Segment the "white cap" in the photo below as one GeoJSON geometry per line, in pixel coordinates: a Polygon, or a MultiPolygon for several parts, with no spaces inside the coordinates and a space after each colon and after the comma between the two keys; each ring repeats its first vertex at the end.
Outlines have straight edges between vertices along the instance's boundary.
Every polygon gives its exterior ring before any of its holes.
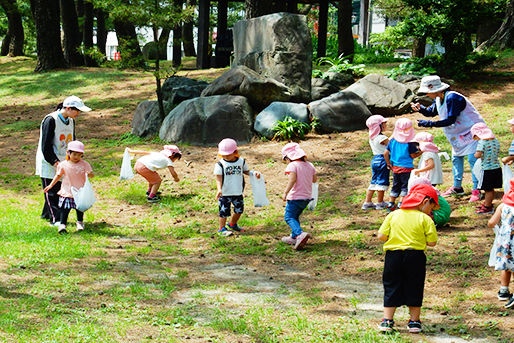
{"type": "Polygon", "coordinates": [[[63,103],[63,107],[72,107],[76,108],[81,111],[86,112],[92,111],[90,110],[92,109],[86,106],[85,105],[81,99],[76,96],[71,96],[64,99],[63,103]]]}
{"type": "Polygon", "coordinates": [[[419,93],[436,93],[445,90],[450,87],[449,85],[441,81],[439,76],[435,75],[430,75],[432,76],[426,76],[422,78],[418,92],[419,93]]]}

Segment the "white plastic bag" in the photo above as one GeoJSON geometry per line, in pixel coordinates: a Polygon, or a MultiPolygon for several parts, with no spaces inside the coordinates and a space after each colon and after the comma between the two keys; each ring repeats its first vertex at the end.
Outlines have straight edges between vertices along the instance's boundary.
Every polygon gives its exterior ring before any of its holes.
{"type": "Polygon", "coordinates": [[[313,211],[317,205],[319,193],[319,184],[317,181],[316,183],[312,183],[312,197],[313,199],[309,202],[308,207],[309,210],[313,211]]]}
{"type": "Polygon", "coordinates": [[[130,179],[134,177],[134,174],[131,165],[131,161],[132,157],[130,155],[128,151],[128,148],[125,148],[125,149],[122,162],[120,174],[120,180],[126,180],[130,179]]]}
{"type": "Polygon", "coordinates": [[[483,179],[483,175],[484,173],[482,167],[482,162],[481,158],[478,158],[475,163],[473,167],[472,172],[474,174],[478,181],[478,184],[477,188],[480,189],[482,185],[483,179]]]}
{"type": "Polygon", "coordinates": [[[269,201],[267,198],[266,193],[265,182],[262,173],[260,173],[260,178],[256,178],[255,172],[250,172],[250,181],[252,189],[254,204],[255,207],[263,207],[269,205],[269,201]]]}
{"type": "Polygon", "coordinates": [[[494,225],[496,226],[493,228],[495,235],[495,239],[493,244],[491,250],[488,263],[489,266],[494,267],[495,265],[496,258],[497,252],[497,247],[499,232],[500,229],[499,229],[498,225],[494,225]]]}
{"type": "Polygon", "coordinates": [[[510,181],[514,175],[510,166],[511,165],[505,164],[503,166],[502,176],[503,180],[503,185],[504,193],[507,193],[510,189],[510,181]]]}
{"type": "Polygon", "coordinates": [[[87,211],[93,205],[96,200],[92,186],[88,178],[87,174],[86,174],[84,186],[82,188],[78,189],[74,187],[71,187],[71,190],[77,210],[83,212],[87,211]]]}
{"type": "Polygon", "coordinates": [[[439,152],[438,155],[440,159],[444,158],[447,162],[450,158],[450,157],[448,153],[446,152],[439,152]]]}

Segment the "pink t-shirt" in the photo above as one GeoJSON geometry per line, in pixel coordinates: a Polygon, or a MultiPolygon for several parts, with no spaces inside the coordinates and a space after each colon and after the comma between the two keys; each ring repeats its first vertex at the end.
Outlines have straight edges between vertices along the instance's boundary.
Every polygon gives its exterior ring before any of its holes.
{"type": "Polygon", "coordinates": [[[287,200],[304,200],[312,198],[312,183],[313,177],[316,173],[315,168],[312,163],[308,162],[300,161],[291,161],[287,166],[284,173],[288,174],[292,172],[296,173],[296,182],[290,191],[287,196],[287,200]]]}
{"type": "Polygon", "coordinates": [[[76,163],[67,160],[59,163],[56,171],[57,175],[63,175],[61,188],[58,194],[63,197],[73,197],[71,190],[72,186],[78,189],[84,186],[85,180],[85,176],[86,172],[92,172],[92,169],[89,163],[83,160],[76,163]]]}

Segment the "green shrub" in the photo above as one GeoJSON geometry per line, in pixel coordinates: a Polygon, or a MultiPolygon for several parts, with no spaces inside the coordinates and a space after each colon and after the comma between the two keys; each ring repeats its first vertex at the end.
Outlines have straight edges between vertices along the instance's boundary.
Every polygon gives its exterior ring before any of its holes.
{"type": "Polygon", "coordinates": [[[323,57],[316,60],[316,65],[319,66],[326,65],[330,65],[329,69],[324,73],[318,69],[314,69],[312,73],[312,77],[317,77],[325,79],[327,78],[327,73],[329,72],[346,73],[356,77],[364,75],[365,64],[353,64],[347,59],[346,59],[341,55],[336,58],[327,57],[323,57]]]}
{"type": "Polygon", "coordinates": [[[385,74],[392,79],[398,79],[400,76],[407,75],[424,76],[437,73],[437,69],[438,68],[434,67],[440,65],[439,56],[432,55],[434,56],[428,56],[424,58],[413,58],[406,62],[402,63],[397,67],[392,69],[385,74]]]}
{"type": "Polygon", "coordinates": [[[273,139],[282,140],[299,140],[304,139],[305,135],[311,130],[311,126],[308,124],[297,120],[290,117],[285,117],[283,121],[277,121],[273,129],[274,134],[273,139]]]}

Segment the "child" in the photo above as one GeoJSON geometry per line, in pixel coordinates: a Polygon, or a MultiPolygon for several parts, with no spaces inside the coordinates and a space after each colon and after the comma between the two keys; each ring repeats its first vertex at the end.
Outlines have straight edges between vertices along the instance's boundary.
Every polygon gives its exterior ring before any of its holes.
{"type": "Polygon", "coordinates": [[[282,200],[287,201],[285,210],[284,219],[291,229],[291,236],[282,237],[282,241],[287,244],[291,244],[295,250],[301,250],[311,236],[307,232],[303,232],[300,226],[299,217],[310,201],[312,197],[312,183],[317,182],[317,177],[315,168],[312,163],[306,161],[306,154],[300,147],[298,143],[288,143],[282,149],[282,160],[288,163],[285,172],[288,176],[288,182],[282,200]]]}
{"type": "MultiPolygon", "coordinates": [[[[58,164],[55,176],[50,184],[43,189],[46,194],[62,177],[62,183],[59,193],[60,223],[57,231],[61,234],[67,233],[66,229],[68,216],[71,209],[76,209],[73,196],[71,192],[71,186],[79,189],[84,186],[86,173],[90,177],[94,176],[90,164],[82,159],[84,152],[84,144],[79,141],[72,141],[68,143],[66,160],[58,164]]],[[[83,220],[84,213],[78,210],[76,210],[77,218],[77,231],[85,230],[83,220]]]]}
{"type": "Polygon", "coordinates": [[[433,135],[427,132],[418,132],[414,137],[413,142],[418,142],[416,143],[424,142],[428,142],[433,143],[434,138],[433,135]]]}
{"type": "Polygon", "coordinates": [[[180,159],[182,155],[179,149],[176,145],[165,145],[160,152],[151,152],[128,149],[129,152],[137,155],[144,155],[135,162],[134,170],[148,181],[148,189],[146,193],[148,202],[153,203],[157,202],[161,200],[160,195],[161,194],[158,190],[161,184],[162,180],[156,170],[167,167],[175,182],[179,182],[180,180],[173,166],[173,162],[174,162],[180,159]]]}
{"type": "MultiPolygon", "coordinates": [[[[449,221],[452,210],[449,204],[445,198],[441,196],[440,192],[436,189],[437,194],[438,198],[439,209],[433,210],[430,216],[432,217],[437,228],[445,226],[449,221]]],[[[418,184],[432,185],[430,180],[423,176],[415,178],[409,181],[409,187],[411,188],[418,184]]]]}
{"type": "Polygon", "coordinates": [[[387,205],[384,201],[384,192],[388,189],[389,183],[389,169],[387,168],[387,164],[384,158],[384,153],[389,142],[389,138],[382,133],[385,129],[387,124],[387,119],[380,115],[372,115],[367,119],[366,124],[369,129],[369,143],[374,156],[371,162],[372,176],[371,182],[366,193],[366,199],[361,209],[385,209],[387,205]],[[372,203],[372,198],[375,191],[377,191],[377,204],[372,203]]]}
{"type": "MultiPolygon", "coordinates": [[[[508,153],[509,153],[509,156],[505,157],[502,158],[502,163],[511,165],[514,161],[514,140],[512,140],[508,153]]],[[[512,133],[514,133],[514,118],[509,120],[508,119],[508,123],[511,125],[510,128],[512,133]]]]}
{"type": "Polygon", "coordinates": [[[478,214],[490,214],[494,212],[492,203],[494,198],[494,188],[500,188],[503,186],[502,181],[502,171],[498,157],[500,150],[500,144],[491,130],[487,126],[485,123],[476,123],[471,128],[471,132],[474,140],[479,140],[474,157],[482,160],[481,165],[483,172],[483,178],[479,189],[485,191],[484,203],[478,206],[475,212],[478,214]]]}
{"type": "Polygon", "coordinates": [[[414,169],[413,160],[421,154],[417,147],[417,143],[411,142],[415,135],[412,120],[405,118],[400,118],[395,124],[395,129],[384,154],[385,159],[389,169],[393,171],[393,185],[390,194],[390,200],[387,205],[387,209],[393,211],[396,207],[395,202],[397,197],[406,195],[408,188],[408,181],[410,176],[410,172],[414,169]]]}
{"type": "Polygon", "coordinates": [[[216,175],[216,181],[217,189],[216,198],[219,204],[219,225],[218,234],[222,236],[230,236],[235,231],[240,232],[245,230],[237,225],[237,223],[241,216],[244,210],[243,189],[244,191],[244,178],[243,174],[248,175],[253,172],[258,179],[261,175],[257,172],[250,171],[244,159],[240,157],[237,148],[237,144],[235,140],[228,138],[224,138],[218,145],[218,154],[221,158],[216,164],[214,168],[214,175],[216,175]],[[226,225],[227,218],[231,216],[231,203],[234,208],[234,212],[228,225],[228,229],[226,225]]]}
{"type": "Polygon", "coordinates": [[[436,187],[435,186],[443,183],[443,178],[441,162],[438,153],[439,149],[434,143],[421,141],[419,144],[419,148],[422,153],[418,166],[418,169],[414,169],[413,171],[416,176],[424,176],[428,178],[431,182],[432,186],[436,187]]]}
{"type": "MultiPolygon", "coordinates": [[[[501,287],[498,293],[498,299],[504,301],[509,300],[503,307],[508,308],[514,307],[514,297],[509,291],[509,285],[514,266],[513,250],[514,246],[514,179],[510,179],[511,189],[503,196],[502,203],[497,208],[495,212],[488,222],[488,226],[492,228],[499,223],[501,218],[501,223],[497,234],[496,249],[495,270],[501,270],[501,287]]],[[[495,250],[493,246],[493,251],[495,250]]]]}
{"type": "Polygon", "coordinates": [[[436,229],[433,221],[429,215],[432,210],[439,208],[438,197],[435,189],[428,185],[419,184],[412,187],[408,195],[404,198],[400,210],[389,213],[378,231],[378,238],[384,242],[385,259],[383,274],[384,298],[384,317],[379,327],[380,331],[389,332],[393,330],[394,322],[394,314],[398,306],[407,305],[409,309],[410,319],[407,326],[410,333],[418,333],[422,331],[420,315],[423,298],[424,284],[426,269],[426,260],[425,251],[427,245],[432,247],[436,245],[437,237],[436,229]]]}

